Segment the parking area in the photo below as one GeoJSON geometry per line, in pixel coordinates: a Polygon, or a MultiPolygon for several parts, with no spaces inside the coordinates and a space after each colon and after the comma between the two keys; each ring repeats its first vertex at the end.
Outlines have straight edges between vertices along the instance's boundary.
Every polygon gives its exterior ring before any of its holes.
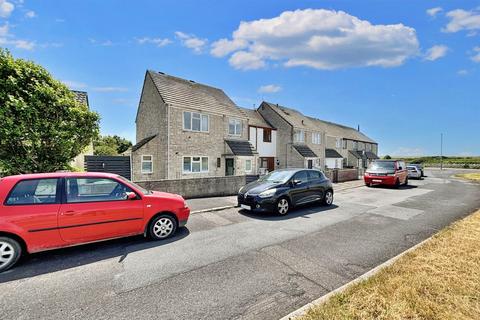
{"type": "Polygon", "coordinates": [[[480,207],[480,185],[450,177],[458,171],[428,171],[425,180],[411,180],[409,186],[398,189],[373,187],[349,188],[336,192],[334,205],[330,207],[308,206],[296,210],[285,216],[252,213],[234,208],[213,212],[204,212],[192,215],[187,227],[175,237],[164,242],[150,242],[138,237],[110,241],[33,255],[15,268],[0,275],[0,303],[3,318],[34,318],[57,319],[68,317],[81,317],[85,319],[123,318],[162,319],[278,319],[298,307],[340,286],[430,236],[440,229],[480,207]]]}

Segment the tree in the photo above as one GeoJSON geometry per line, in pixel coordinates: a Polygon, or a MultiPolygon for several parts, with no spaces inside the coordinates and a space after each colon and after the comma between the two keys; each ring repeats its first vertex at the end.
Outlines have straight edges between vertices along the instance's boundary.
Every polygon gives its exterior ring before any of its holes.
{"type": "Polygon", "coordinates": [[[54,79],[46,69],[30,61],[14,58],[8,51],[0,49],[0,167],[5,175],[38,172],[49,172],[70,168],[69,163],[89,145],[98,134],[99,120],[99,115],[89,110],[87,106],[77,101],[74,94],[62,83],[54,79]]]}
{"type": "Polygon", "coordinates": [[[94,155],[117,155],[121,154],[127,150],[132,146],[132,143],[128,140],[124,138],[120,137],[116,135],[111,136],[108,135],[104,136],[99,136],[94,142],[94,155]]]}
{"type": "Polygon", "coordinates": [[[385,159],[387,160],[392,159],[390,155],[385,155],[384,158],[385,159]]]}

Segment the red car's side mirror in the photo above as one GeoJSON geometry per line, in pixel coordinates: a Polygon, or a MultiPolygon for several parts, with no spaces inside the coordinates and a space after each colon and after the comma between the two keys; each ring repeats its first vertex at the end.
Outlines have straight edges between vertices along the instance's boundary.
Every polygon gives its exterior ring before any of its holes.
{"type": "Polygon", "coordinates": [[[133,200],[137,199],[137,195],[133,192],[129,192],[128,194],[127,192],[127,200],[133,200]]]}

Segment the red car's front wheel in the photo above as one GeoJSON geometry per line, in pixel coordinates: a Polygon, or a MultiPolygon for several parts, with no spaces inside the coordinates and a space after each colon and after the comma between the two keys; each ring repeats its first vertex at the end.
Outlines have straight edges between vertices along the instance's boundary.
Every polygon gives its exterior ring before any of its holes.
{"type": "Polygon", "coordinates": [[[177,223],[175,219],[169,215],[161,215],[156,217],[150,222],[149,227],[149,236],[151,239],[158,240],[165,239],[173,235],[177,228],[177,223]]]}

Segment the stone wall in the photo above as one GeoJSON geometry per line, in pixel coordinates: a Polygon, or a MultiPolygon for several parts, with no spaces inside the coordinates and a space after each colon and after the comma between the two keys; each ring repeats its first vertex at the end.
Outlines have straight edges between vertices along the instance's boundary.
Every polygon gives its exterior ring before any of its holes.
{"type": "Polygon", "coordinates": [[[357,180],[359,179],[359,170],[357,169],[335,169],[333,170],[327,170],[326,169],[325,174],[331,181],[335,183],[342,182],[357,180]]]}
{"type": "Polygon", "coordinates": [[[225,196],[236,195],[239,189],[246,184],[246,176],[228,176],[226,177],[212,177],[200,178],[182,179],[170,180],[148,181],[137,181],[136,183],[145,188],[151,190],[173,193],[182,195],[185,199],[202,197],[225,196]]]}

